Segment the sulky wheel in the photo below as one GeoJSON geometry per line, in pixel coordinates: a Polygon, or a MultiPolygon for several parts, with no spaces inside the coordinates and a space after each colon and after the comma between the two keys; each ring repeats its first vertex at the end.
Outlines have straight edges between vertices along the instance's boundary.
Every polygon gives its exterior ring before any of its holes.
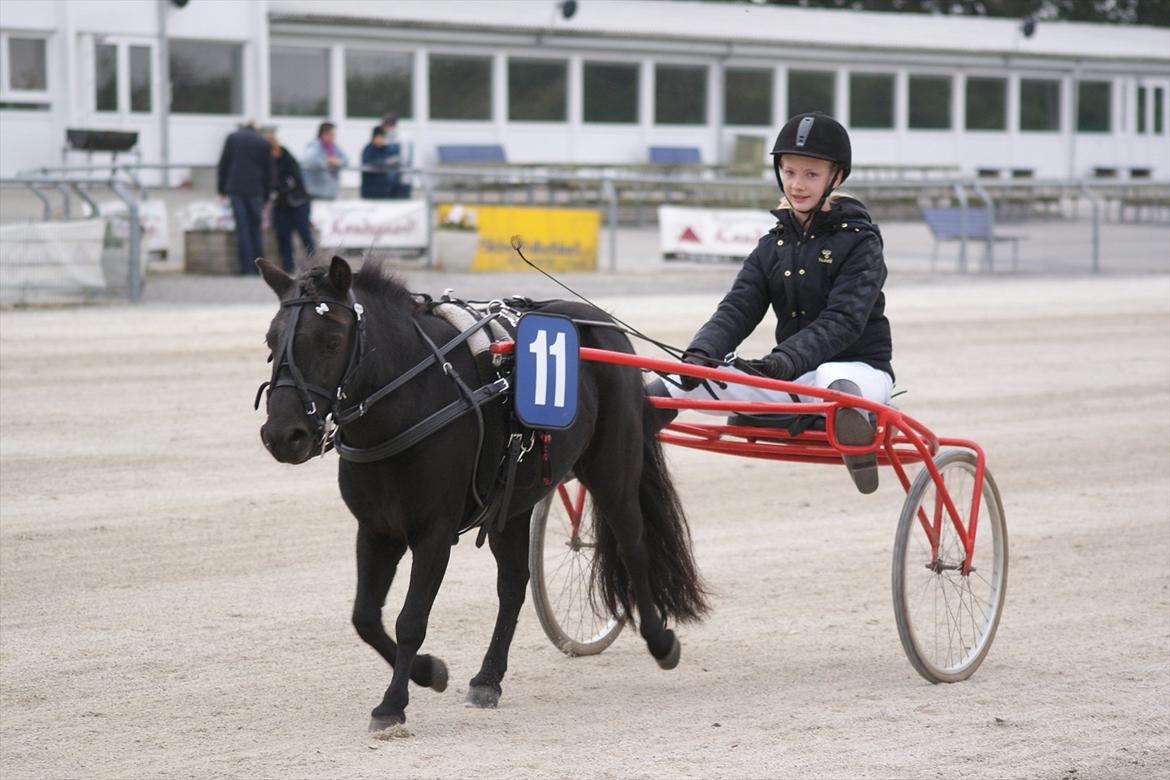
{"type": "MultiPolygon", "coordinates": [[[[892,586],[895,617],[902,645],[913,667],[931,683],[964,681],[981,665],[994,638],[1004,604],[1008,566],[1008,546],[1002,501],[989,470],[985,470],[972,565],[967,576],[961,572],[965,552],[928,470],[924,467],[910,487],[897,529],[893,558],[892,586]],[[929,537],[922,524],[919,509],[929,523],[941,518],[937,557],[933,555],[929,537]]],[[[968,451],[950,450],[937,455],[934,462],[964,523],[968,522],[975,481],[976,456],[968,451]]]]}
{"type": "Polygon", "coordinates": [[[533,602],[544,632],[558,649],[570,656],[598,654],[610,645],[621,631],[623,621],[594,606],[599,600],[591,586],[594,543],[590,519],[590,499],[585,487],[575,480],[567,480],[534,507],[531,517],[529,561],[533,602]]]}

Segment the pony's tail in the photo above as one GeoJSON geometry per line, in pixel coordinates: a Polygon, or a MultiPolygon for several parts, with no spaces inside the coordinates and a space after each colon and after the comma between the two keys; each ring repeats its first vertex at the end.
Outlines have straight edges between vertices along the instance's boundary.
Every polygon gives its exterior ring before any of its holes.
{"type": "MultiPolygon", "coordinates": [[[[647,432],[643,442],[643,469],[639,489],[639,501],[643,522],[643,542],[647,556],[646,567],[653,600],[664,620],[687,622],[700,620],[708,612],[707,592],[692,555],[692,540],[684,511],[667,469],[661,444],[654,433],[647,432]]],[[[594,517],[596,543],[593,576],[602,605],[612,614],[618,614],[619,606],[628,618],[634,615],[634,595],[631,581],[619,554],[617,539],[603,518],[594,517]]]]}

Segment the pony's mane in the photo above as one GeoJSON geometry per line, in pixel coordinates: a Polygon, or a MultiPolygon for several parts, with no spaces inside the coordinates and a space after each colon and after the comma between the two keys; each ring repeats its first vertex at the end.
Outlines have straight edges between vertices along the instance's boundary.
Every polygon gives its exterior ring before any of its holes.
{"type": "Polygon", "coordinates": [[[367,258],[353,278],[353,288],[363,293],[363,300],[378,300],[412,309],[417,305],[414,295],[406,287],[403,279],[396,274],[385,272],[381,259],[367,258]]]}

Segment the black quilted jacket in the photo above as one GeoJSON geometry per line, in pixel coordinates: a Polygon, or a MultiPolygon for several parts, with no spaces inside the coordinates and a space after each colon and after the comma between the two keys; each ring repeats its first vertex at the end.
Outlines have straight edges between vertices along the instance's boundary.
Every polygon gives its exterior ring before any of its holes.
{"type": "Polygon", "coordinates": [[[797,377],[829,361],[860,361],[893,375],[890,325],[885,316],[882,288],[887,275],[880,232],[862,203],[848,196],[836,199],[829,211],[816,214],[807,244],[800,241],[802,231],[789,208],[773,210],[778,222],[747,258],[734,283],[711,318],[697,333],[689,348],[720,359],[733,350],[757,327],[770,305],[777,318],[775,351],[783,352],[794,364],[797,377]]]}

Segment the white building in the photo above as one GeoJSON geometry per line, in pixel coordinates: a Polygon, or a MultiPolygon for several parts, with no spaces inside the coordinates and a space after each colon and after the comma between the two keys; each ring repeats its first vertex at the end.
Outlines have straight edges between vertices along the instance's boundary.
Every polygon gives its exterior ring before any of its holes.
{"type": "Polygon", "coordinates": [[[383,112],[397,111],[401,127],[415,140],[416,164],[434,164],[439,144],[500,144],[511,162],[645,163],[651,146],[698,147],[704,163],[728,162],[737,134],[771,139],[786,117],[803,110],[829,110],[851,129],[856,162],[874,165],[957,165],[967,174],[986,169],[1064,179],[1106,174],[1170,180],[1170,29],[1043,21],[1029,38],[1013,20],[851,12],[660,0],[579,0],[577,14],[565,20],[554,0],[395,0],[4,0],[0,5],[0,175],[61,162],[66,128],[137,130],[143,162],[214,163],[225,135],[246,118],[277,126],[286,146],[298,153],[325,118],[338,124],[340,143],[354,160],[383,112]],[[170,71],[169,112],[161,80],[170,71]]]}

